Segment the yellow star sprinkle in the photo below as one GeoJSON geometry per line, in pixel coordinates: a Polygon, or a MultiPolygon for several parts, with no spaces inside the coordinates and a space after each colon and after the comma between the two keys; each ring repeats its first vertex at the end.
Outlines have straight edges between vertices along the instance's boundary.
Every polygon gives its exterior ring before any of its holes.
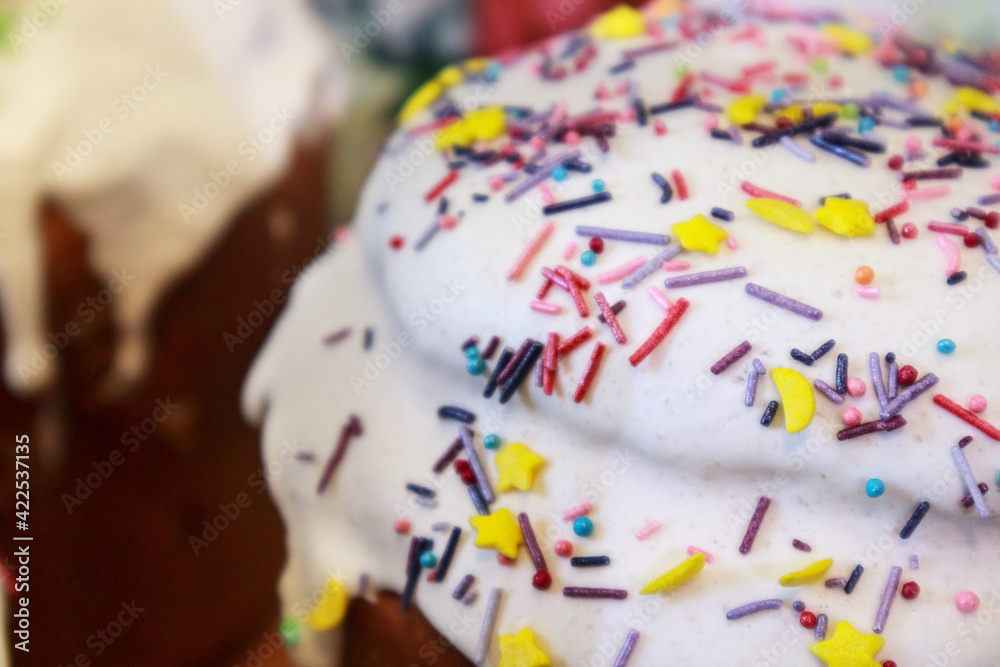
{"type": "Polygon", "coordinates": [[[761,94],[750,94],[738,98],[729,104],[726,110],[726,117],[732,124],[741,126],[751,123],[755,120],[757,115],[765,106],[767,102],[767,98],[761,94]]]}
{"type": "Polygon", "coordinates": [[[870,213],[867,202],[856,200],[850,200],[838,197],[827,197],[823,207],[815,212],[815,218],[822,225],[833,232],[843,236],[851,237],[868,236],[875,232],[876,225],[870,213]]]}
{"type": "Polygon", "coordinates": [[[666,592],[674,589],[686,583],[695,577],[704,567],[706,561],[703,553],[695,553],[679,565],[649,583],[639,591],[639,595],[646,595],[666,592]]]}
{"type": "Polygon", "coordinates": [[[591,35],[598,38],[611,39],[620,39],[644,35],[645,31],[645,21],[642,14],[637,10],[625,5],[619,5],[599,16],[590,26],[588,30],[591,35]]]}
{"type": "Polygon", "coordinates": [[[777,368],[772,370],[771,375],[776,385],[780,395],[785,415],[785,424],[787,432],[792,434],[802,431],[811,423],[815,410],[815,400],[811,385],[801,374],[794,370],[785,368],[777,368]]]}
{"type": "Polygon", "coordinates": [[[343,621],[347,607],[347,594],[341,582],[331,578],[326,581],[322,597],[316,606],[307,618],[306,624],[311,630],[319,632],[329,630],[337,626],[343,621]]]}
{"type": "Polygon", "coordinates": [[[825,662],[828,667],[881,667],[874,657],[884,645],[885,641],[882,637],[860,634],[848,623],[842,621],[837,625],[833,636],[812,646],[809,651],[825,662]]]}
{"type": "Polygon", "coordinates": [[[748,208],[770,222],[794,231],[802,233],[812,233],[814,226],[813,218],[807,212],[792,204],[771,198],[753,198],[744,202],[748,208]]]}
{"type": "Polygon", "coordinates": [[[486,516],[474,516],[469,519],[470,523],[477,534],[474,543],[476,547],[495,550],[509,558],[516,558],[518,549],[523,542],[522,531],[507,509],[501,508],[486,516]]]}
{"type": "Polygon", "coordinates": [[[697,214],[691,220],[674,224],[671,230],[685,250],[699,250],[714,255],[718,250],[718,245],[728,237],[728,233],[720,227],[711,223],[703,214],[697,214]]]}
{"type": "Polygon", "coordinates": [[[824,34],[833,41],[840,50],[847,53],[855,55],[859,55],[868,51],[874,46],[873,42],[869,34],[863,31],[848,27],[843,25],[833,23],[824,25],[821,29],[824,34]]]}
{"type": "Polygon", "coordinates": [[[551,663],[547,656],[540,651],[535,643],[531,630],[523,629],[515,636],[500,635],[499,640],[501,655],[499,667],[548,667],[551,663]]]}
{"type": "Polygon", "coordinates": [[[509,445],[495,456],[495,460],[499,473],[497,492],[506,492],[515,489],[526,491],[530,490],[535,476],[538,471],[545,463],[545,459],[532,451],[522,443],[516,442],[509,445]]]}
{"type": "Polygon", "coordinates": [[[833,563],[833,559],[825,559],[812,564],[809,566],[798,571],[787,574],[783,576],[779,579],[779,584],[783,587],[794,587],[806,585],[817,581],[823,576],[833,563]]]}
{"type": "Polygon", "coordinates": [[[501,107],[493,106],[467,112],[461,119],[447,126],[435,135],[435,147],[440,151],[456,145],[466,146],[478,141],[485,141],[497,138],[505,131],[505,119],[501,107]]]}
{"type": "Polygon", "coordinates": [[[992,113],[1000,111],[1000,101],[988,94],[973,88],[967,87],[961,87],[956,91],[956,95],[961,104],[971,110],[992,113]]]}

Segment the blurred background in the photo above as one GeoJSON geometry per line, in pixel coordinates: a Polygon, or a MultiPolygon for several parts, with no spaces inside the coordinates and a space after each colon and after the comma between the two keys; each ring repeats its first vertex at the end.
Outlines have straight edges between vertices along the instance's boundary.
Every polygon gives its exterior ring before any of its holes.
{"type": "MultiPolygon", "coordinates": [[[[108,275],[95,268],[95,229],[80,221],[109,211],[127,223],[144,196],[155,197],[158,185],[182,181],[163,168],[166,148],[135,149],[136,160],[114,181],[68,193],[47,182],[30,214],[40,234],[46,344],[56,345],[59,370],[51,385],[32,395],[0,388],[0,559],[15,574],[14,442],[26,433],[31,439],[31,654],[13,650],[13,665],[89,665],[243,667],[284,666],[275,583],[285,556],[281,523],[262,483],[264,467],[275,463],[260,460],[257,432],[243,422],[237,406],[241,382],[300,269],[327,246],[330,230],[351,220],[360,189],[408,94],[447,63],[475,55],[495,55],[582,25],[617,2],[609,0],[310,0],[312,34],[327,50],[323,94],[333,102],[310,102],[304,108],[323,111],[281,141],[274,168],[234,206],[230,222],[201,257],[171,282],[154,311],[154,358],[141,383],[111,401],[97,390],[115,359],[121,327],[113,309],[91,305],[111,288],[108,275]],[[153,174],[149,193],[136,195],[138,179],[153,174]]],[[[200,73],[200,63],[240,94],[231,122],[256,129],[289,78],[287,66],[253,68],[250,56],[261,50],[294,51],[301,28],[285,30],[280,0],[203,0],[198,11],[193,0],[144,0],[142,13],[153,15],[153,8],[188,16],[177,29],[154,23],[133,34],[120,0],[0,0],[0,113],[15,100],[30,99],[21,116],[0,116],[0,124],[51,115],[59,129],[114,108],[115,97],[97,93],[97,73],[76,62],[72,48],[89,49],[79,55],[141,72],[147,63],[128,59],[156,42],[180,66],[200,73]],[[113,29],[95,39],[89,23],[47,42],[84,10],[113,29]],[[79,92],[71,103],[49,95],[57,80],[79,92]],[[35,66],[18,70],[18,56],[32,52],[35,66]],[[69,52],[60,50],[59,39],[69,40],[69,52]]],[[[974,44],[990,44],[1000,26],[1000,4],[994,0],[790,0],[782,5],[871,12],[924,37],[953,37],[974,44]]],[[[24,169],[9,156],[33,155],[35,147],[14,123],[0,137],[0,164],[8,181],[24,169]]],[[[0,270],[28,262],[5,252],[22,231],[0,214],[0,270]]],[[[160,127],[187,112],[151,103],[136,110],[139,121],[160,127]]],[[[13,297],[7,291],[0,343],[8,349],[13,297]]],[[[393,629],[422,641],[428,631],[409,618],[393,629]]],[[[749,0],[717,0],[705,5],[742,10],[749,0]]],[[[355,617],[356,627],[377,635],[386,627],[355,617]]],[[[13,189],[0,187],[0,213],[8,211],[13,189]]],[[[201,152],[213,147],[213,136],[189,140],[201,152]]],[[[389,664],[354,655],[350,666],[389,664]]],[[[154,228],[144,243],[160,244],[154,228]]],[[[56,131],[39,125],[42,138],[56,131]]],[[[212,99],[212,90],[190,93],[212,99]]]]}

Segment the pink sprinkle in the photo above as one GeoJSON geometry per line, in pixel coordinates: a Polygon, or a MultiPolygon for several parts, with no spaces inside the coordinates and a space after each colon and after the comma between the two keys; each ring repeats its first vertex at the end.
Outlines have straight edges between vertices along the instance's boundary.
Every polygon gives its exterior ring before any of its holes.
{"type": "Polygon", "coordinates": [[[669,310],[672,304],[668,298],[655,286],[651,286],[647,289],[649,294],[657,304],[661,306],[665,310],[669,310]]]}
{"type": "Polygon", "coordinates": [[[842,419],[845,424],[849,426],[856,426],[861,423],[862,417],[862,413],[856,407],[849,407],[843,411],[842,419]]]}
{"type": "Polygon", "coordinates": [[[662,120],[656,120],[653,124],[654,133],[659,136],[665,135],[667,132],[667,128],[665,124],[662,120]]]}
{"type": "Polygon", "coordinates": [[[738,244],[734,236],[729,235],[726,240],[726,244],[729,249],[734,251],[738,249],[738,244]]]}
{"type": "Polygon", "coordinates": [[[904,144],[905,152],[909,153],[913,153],[918,151],[922,148],[922,143],[919,137],[915,136],[910,136],[906,138],[904,144]]]}
{"type": "Polygon", "coordinates": [[[710,553],[699,548],[694,546],[687,546],[687,553],[690,557],[697,553],[701,553],[705,558],[706,563],[713,563],[714,557],[710,553]]]}
{"type": "Polygon", "coordinates": [[[529,144],[534,150],[539,151],[545,148],[546,143],[544,138],[539,135],[535,135],[529,140],[529,144]]]}
{"type": "Polygon", "coordinates": [[[678,198],[681,202],[687,200],[688,196],[688,190],[686,181],[680,171],[675,169],[670,173],[674,182],[678,198]]]}
{"type": "Polygon", "coordinates": [[[507,273],[505,278],[509,281],[517,280],[523,273],[527,265],[531,260],[540,250],[542,246],[551,234],[554,228],[554,223],[548,220],[537,233],[533,239],[529,242],[516,259],[514,263],[507,273]]]}
{"type": "Polygon", "coordinates": [[[858,377],[848,378],[847,386],[848,392],[852,397],[862,397],[866,392],[867,388],[865,382],[858,377]]]}
{"type": "Polygon", "coordinates": [[[459,219],[453,215],[446,214],[438,217],[438,226],[443,229],[452,229],[458,225],[459,219]]]}
{"type": "Polygon", "coordinates": [[[561,314],[562,310],[561,306],[554,304],[536,300],[533,300],[530,304],[530,308],[535,311],[546,314],[555,315],[561,314]]]}
{"type": "Polygon", "coordinates": [[[927,225],[930,231],[964,237],[970,233],[966,226],[955,223],[951,223],[932,221],[927,225]]]}
{"type": "Polygon", "coordinates": [[[563,100],[556,103],[556,104],[549,122],[550,126],[556,126],[562,123],[566,116],[567,104],[566,100],[563,100]]]}
{"type": "Polygon", "coordinates": [[[741,189],[752,197],[776,199],[793,205],[797,207],[801,208],[801,201],[769,191],[752,184],[745,180],[741,184],[741,189]]]}
{"type": "Polygon", "coordinates": [[[717,116],[713,115],[708,115],[704,118],[703,125],[706,132],[710,132],[718,127],[719,122],[717,116]]]}
{"type": "Polygon", "coordinates": [[[409,133],[414,136],[418,136],[423,134],[443,128],[457,121],[459,117],[455,116],[439,119],[425,124],[416,126],[410,129],[409,133]]]}
{"type": "Polygon", "coordinates": [[[547,184],[543,182],[538,185],[538,187],[541,193],[542,203],[546,206],[554,204],[556,200],[551,190],[547,184]]]}
{"type": "Polygon", "coordinates": [[[629,85],[627,81],[621,80],[623,81],[618,81],[615,85],[615,91],[617,95],[625,95],[629,89],[629,85]]]}
{"type": "Polygon", "coordinates": [[[936,147],[945,148],[951,150],[968,150],[1000,155],[1000,147],[991,144],[969,141],[962,141],[941,137],[933,139],[932,144],[936,147]]]}
{"type": "Polygon", "coordinates": [[[1000,191],[1000,175],[996,175],[991,178],[990,183],[991,187],[995,190],[1000,191]]]}
{"type": "Polygon", "coordinates": [[[904,189],[902,195],[906,200],[922,200],[942,197],[947,196],[951,193],[951,187],[947,185],[940,185],[910,190],[904,189]]]}
{"type": "Polygon", "coordinates": [[[574,130],[570,130],[565,133],[563,137],[563,141],[566,145],[570,146],[574,146],[578,145],[580,141],[580,137],[579,133],[574,130]]]}
{"type": "Polygon", "coordinates": [[[880,296],[880,288],[877,286],[858,286],[856,291],[859,296],[869,299],[878,299],[880,296]]]}
{"type": "Polygon", "coordinates": [[[776,59],[742,67],[742,72],[744,76],[751,76],[772,70],[778,65],[776,59]]]}
{"type": "Polygon", "coordinates": [[[562,518],[566,521],[571,521],[577,518],[588,515],[592,510],[594,506],[590,503],[580,503],[562,512],[562,518]]]}
{"type": "Polygon", "coordinates": [[[633,122],[636,118],[636,113],[633,108],[629,107],[619,112],[619,120],[624,123],[633,122]]]}
{"type": "Polygon", "coordinates": [[[987,407],[987,399],[983,396],[978,394],[971,397],[968,404],[969,410],[974,413],[981,413],[985,411],[987,407]]]}
{"type": "Polygon", "coordinates": [[[563,255],[563,260],[567,261],[571,260],[575,254],[578,245],[575,241],[570,241],[567,245],[564,250],[563,255]]]}
{"type": "Polygon", "coordinates": [[[603,83],[599,83],[595,90],[595,97],[602,100],[610,97],[610,93],[608,91],[606,87],[603,83]]]}
{"type": "Polygon", "coordinates": [[[489,187],[492,191],[496,192],[502,189],[504,185],[504,179],[499,175],[493,175],[488,178],[487,183],[489,187]]]}
{"type": "Polygon", "coordinates": [[[978,609],[980,601],[977,595],[970,591],[961,591],[956,598],[956,608],[962,613],[969,614],[974,612],[978,609]]]}
{"type": "Polygon", "coordinates": [[[675,260],[671,261],[664,262],[662,266],[663,270],[668,271],[682,271],[690,269],[690,263],[686,261],[675,260]]]}
{"type": "Polygon", "coordinates": [[[602,285],[614,283],[622,280],[641,266],[645,264],[645,258],[641,257],[637,257],[619,267],[600,274],[597,276],[597,283],[602,285]]]}
{"type": "Polygon", "coordinates": [[[944,254],[947,260],[946,275],[951,276],[960,269],[961,261],[960,251],[957,245],[949,238],[941,233],[936,236],[937,244],[944,254]]]}
{"type": "Polygon", "coordinates": [[[652,520],[637,531],[635,535],[638,540],[644,540],[660,529],[660,523],[655,520],[652,520]]]}

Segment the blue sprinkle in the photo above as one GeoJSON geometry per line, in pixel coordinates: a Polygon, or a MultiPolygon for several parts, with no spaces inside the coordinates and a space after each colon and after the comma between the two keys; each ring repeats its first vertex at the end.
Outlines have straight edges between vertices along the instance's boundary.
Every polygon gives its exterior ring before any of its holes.
{"type": "Polygon", "coordinates": [[[771,100],[777,102],[788,96],[787,90],[783,88],[778,88],[773,90],[771,94],[771,100]]]}
{"type": "Polygon", "coordinates": [[[1000,121],[995,120],[991,120],[988,125],[989,130],[995,133],[1000,132],[1000,121]]]}
{"type": "Polygon", "coordinates": [[[429,551],[426,551],[420,555],[420,564],[423,568],[428,569],[436,567],[438,560],[435,554],[429,551]]]}
{"type": "Polygon", "coordinates": [[[472,345],[465,349],[464,352],[465,357],[470,360],[478,359],[480,356],[480,352],[476,346],[472,345]]]}
{"type": "Polygon", "coordinates": [[[599,179],[594,179],[591,184],[592,190],[596,193],[602,192],[605,188],[605,184],[603,180],[599,179]]]}
{"type": "Polygon", "coordinates": [[[552,170],[551,175],[554,180],[560,182],[565,180],[567,176],[568,172],[566,168],[562,166],[557,166],[552,170]]]}
{"type": "Polygon", "coordinates": [[[472,375],[479,375],[483,373],[486,367],[485,363],[482,359],[477,357],[476,359],[468,359],[466,369],[472,375]]]}
{"type": "Polygon", "coordinates": [[[593,532],[593,523],[588,517],[578,517],[573,523],[573,529],[575,534],[581,537],[589,537],[593,532]]]}
{"type": "Polygon", "coordinates": [[[869,498],[878,498],[884,493],[885,487],[884,483],[879,478],[872,478],[867,481],[866,486],[866,492],[869,498]]]}
{"type": "Polygon", "coordinates": [[[955,350],[957,346],[955,342],[951,339],[944,338],[938,341],[937,346],[938,351],[944,354],[951,354],[955,350]]]}
{"type": "Polygon", "coordinates": [[[484,437],[484,447],[487,449],[494,450],[498,448],[500,444],[500,439],[498,435],[494,434],[489,434],[484,437]]]}
{"type": "Polygon", "coordinates": [[[582,252],[580,258],[581,263],[585,266],[593,266],[596,262],[596,254],[591,250],[587,250],[582,252]]]}
{"type": "Polygon", "coordinates": [[[875,126],[875,121],[871,118],[866,116],[859,119],[858,124],[858,131],[863,132],[873,130],[875,126]]]}
{"type": "Polygon", "coordinates": [[[897,82],[904,83],[908,82],[909,76],[909,71],[907,67],[903,65],[900,65],[893,68],[893,77],[897,82]]]}

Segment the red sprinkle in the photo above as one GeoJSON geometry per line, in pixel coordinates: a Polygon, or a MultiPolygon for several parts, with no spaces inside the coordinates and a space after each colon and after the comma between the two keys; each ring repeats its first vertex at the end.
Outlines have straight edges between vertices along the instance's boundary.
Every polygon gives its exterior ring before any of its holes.
{"type": "Polygon", "coordinates": [[[883,223],[890,219],[894,218],[903,213],[907,212],[909,209],[909,201],[903,201],[879,212],[874,215],[873,218],[876,223],[883,223]]]}
{"type": "Polygon", "coordinates": [[[389,247],[392,249],[397,250],[402,248],[404,244],[404,238],[399,235],[392,235],[389,240],[389,247]]]}
{"type": "Polygon", "coordinates": [[[788,203],[801,208],[801,202],[793,198],[778,194],[768,190],[759,187],[745,180],[741,184],[741,189],[749,195],[753,197],[774,199],[788,203]]]}
{"type": "Polygon", "coordinates": [[[910,239],[916,238],[918,235],[918,228],[912,223],[905,223],[901,229],[902,236],[905,238],[910,239]]]}
{"type": "Polygon", "coordinates": [[[573,400],[576,404],[582,402],[595,376],[603,355],[606,346],[602,342],[596,342],[590,358],[573,396],[573,400]]]}
{"type": "Polygon", "coordinates": [[[811,629],[815,627],[817,621],[817,617],[813,612],[805,611],[800,614],[799,621],[801,626],[807,629],[811,629]]]}
{"type": "Polygon", "coordinates": [[[441,195],[444,191],[446,189],[457,180],[459,174],[458,170],[452,170],[430,190],[424,195],[425,202],[429,203],[441,195]]]}
{"type": "Polygon", "coordinates": [[[665,318],[646,341],[629,357],[630,364],[635,367],[651,354],[654,349],[659,346],[687,309],[690,304],[683,296],[677,300],[668,310],[665,318]]]}
{"type": "Polygon", "coordinates": [[[559,334],[550,331],[544,351],[543,372],[543,392],[547,395],[552,395],[553,391],[555,377],[557,370],[557,364],[559,341],[559,334]]]}
{"type": "Polygon", "coordinates": [[[537,300],[544,300],[551,288],[554,282],[551,278],[546,277],[539,289],[536,296],[537,300]]]}
{"type": "Polygon", "coordinates": [[[620,344],[626,344],[627,338],[622,329],[613,310],[602,292],[595,292],[594,298],[600,310],[616,341],[620,344]]]}
{"type": "Polygon", "coordinates": [[[984,219],[984,222],[987,227],[991,229],[997,229],[1000,224],[1000,212],[992,211],[988,213],[984,219]]]}
{"type": "Polygon", "coordinates": [[[571,352],[588,340],[592,337],[593,332],[588,326],[584,326],[581,330],[572,335],[561,342],[558,347],[558,353],[561,357],[571,352]]]}
{"type": "Polygon", "coordinates": [[[980,418],[970,411],[957,404],[942,394],[937,394],[933,399],[936,404],[960,418],[981,431],[989,437],[1000,442],[1000,429],[992,425],[980,418]]]}
{"type": "Polygon", "coordinates": [[[676,169],[672,171],[672,177],[674,181],[679,200],[683,201],[688,198],[688,191],[686,183],[680,171],[676,169]]]}

